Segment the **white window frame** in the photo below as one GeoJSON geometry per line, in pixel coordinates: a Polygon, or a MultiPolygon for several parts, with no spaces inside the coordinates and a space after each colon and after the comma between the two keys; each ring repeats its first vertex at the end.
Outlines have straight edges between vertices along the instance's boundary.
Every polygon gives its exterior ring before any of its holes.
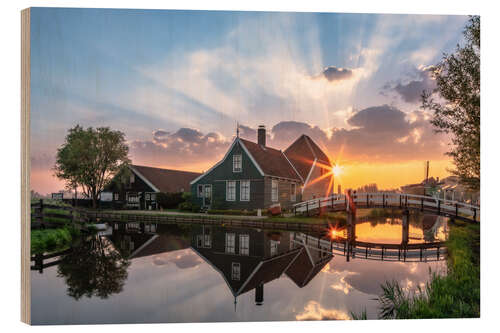
{"type": "Polygon", "coordinates": [[[232,262],[231,265],[231,279],[234,280],[238,281],[240,280],[241,272],[241,267],[240,263],[234,262],[232,262]],[[237,267],[237,271],[236,269],[237,267]]]}
{"type": "Polygon", "coordinates": [[[226,233],[225,236],[225,251],[226,253],[235,254],[235,248],[236,248],[235,244],[236,236],[235,238],[235,233],[226,233]],[[230,245],[230,243],[231,239],[232,241],[230,245]]]}
{"type": "Polygon", "coordinates": [[[248,256],[249,255],[249,251],[250,237],[248,234],[242,234],[240,235],[239,236],[239,254],[242,255],[248,256]]]}
{"type": "Polygon", "coordinates": [[[270,256],[274,256],[278,254],[278,247],[280,243],[279,241],[270,240],[270,256]]]}
{"type": "Polygon", "coordinates": [[[240,154],[236,154],[234,155],[233,156],[233,172],[238,173],[242,172],[242,155],[240,154]],[[236,162],[237,162],[235,158],[239,158],[239,162],[237,165],[236,162]],[[239,164],[239,168],[235,167],[239,164]]]}
{"type": "Polygon", "coordinates": [[[295,183],[291,183],[290,190],[290,200],[293,202],[297,201],[296,200],[296,194],[297,184],[295,183]]]}
{"type": "Polygon", "coordinates": [[[236,181],[232,180],[228,180],[227,182],[226,180],[226,201],[236,201],[236,181]],[[232,199],[229,195],[229,192],[230,184],[233,183],[234,183],[234,188],[233,195],[232,199]]]}
{"type": "Polygon", "coordinates": [[[204,185],[202,184],[198,184],[197,187],[197,197],[199,198],[203,198],[204,194],[204,185]],[[201,192],[200,190],[201,187],[201,192]]]}
{"type": "Polygon", "coordinates": [[[279,199],[279,184],[277,180],[273,179],[271,181],[271,201],[273,202],[277,202],[279,199]]]}
{"type": "Polygon", "coordinates": [[[250,201],[250,180],[241,180],[240,183],[240,201],[250,201]],[[245,196],[244,189],[245,188],[249,189],[245,196]],[[245,186],[243,185],[244,183],[249,185],[245,186]]]}

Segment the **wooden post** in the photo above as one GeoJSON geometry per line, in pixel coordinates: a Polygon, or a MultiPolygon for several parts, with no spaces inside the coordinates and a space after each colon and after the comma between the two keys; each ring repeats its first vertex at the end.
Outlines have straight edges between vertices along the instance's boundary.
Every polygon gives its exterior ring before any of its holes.
{"type": "Polygon", "coordinates": [[[402,205],[402,198],[400,194],[399,196],[399,206],[401,209],[402,205]]]}
{"type": "Polygon", "coordinates": [[[424,209],[424,200],[425,199],[421,198],[421,211],[425,210],[424,209]]]}
{"type": "Polygon", "coordinates": [[[309,207],[309,203],[307,200],[306,202],[306,215],[309,216],[309,208],[308,205],[309,207]]]}
{"type": "Polygon", "coordinates": [[[43,212],[44,208],[43,199],[40,199],[40,223],[43,223],[43,217],[44,213],[43,212]]]}
{"type": "Polygon", "coordinates": [[[477,213],[476,208],[473,208],[474,215],[473,216],[474,222],[476,222],[477,213]]]}
{"type": "Polygon", "coordinates": [[[408,195],[406,195],[405,198],[405,205],[407,208],[408,204],[408,195]]]}

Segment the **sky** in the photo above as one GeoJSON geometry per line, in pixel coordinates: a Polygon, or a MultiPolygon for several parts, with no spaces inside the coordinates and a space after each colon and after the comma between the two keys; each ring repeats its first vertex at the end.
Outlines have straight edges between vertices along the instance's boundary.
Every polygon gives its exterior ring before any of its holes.
{"type": "Polygon", "coordinates": [[[464,16],[202,11],[33,8],[31,14],[31,189],[43,194],[62,190],[65,184],[53,177],[53,169],[57,149],[63,142],[69,128],[79,124],[85,127],[107,126],[125,133],[133,164],[200,172],[205,171],[222,158],[235,136],[237,123],[242,137],[256,141],[256,127],[266,125],[269,146],[283,150],[302,134],[308,134],[343,171],[335,180],[345,188],[374,183],[387,190],[424,179],[424,162],[430,159],[430,176],[445,178],[452,163],[444,153],[449,149],[449,136],[435,133],[429,121],[433,114],[421,109],[420,96],[423,90],[433,89],[436,85],[429,73],[430,68],[463,41],[462,31],[469,17],[464,16]]]}

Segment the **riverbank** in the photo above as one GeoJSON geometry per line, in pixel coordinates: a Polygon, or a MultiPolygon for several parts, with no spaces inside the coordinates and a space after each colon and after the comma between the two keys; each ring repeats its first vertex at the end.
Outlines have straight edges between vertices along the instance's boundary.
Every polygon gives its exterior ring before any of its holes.
{"type": "Polygon", "coordinates": [[[74,239],[80,235],[80,230],[72,226],[66,226],[61,228],[52,229],[32,230],[31,233],[31,254],[40,254],[59,251],[63,250],[69,247],[74,239]]]}
{"type": "Polygon", "coordinates": [[[422,289],[412,294],[407,294],[397,282],[387,282],[382,286],[383,294],[379,297],[380,309],[380,319],[411,319],[434,318],[476,318],[480,316],[480,225],[456,221],[450,223],[449,239],[446,244],[448,251],[447,265],[448,271],[446,276],[433,275],[430,282],[422,289]]]}

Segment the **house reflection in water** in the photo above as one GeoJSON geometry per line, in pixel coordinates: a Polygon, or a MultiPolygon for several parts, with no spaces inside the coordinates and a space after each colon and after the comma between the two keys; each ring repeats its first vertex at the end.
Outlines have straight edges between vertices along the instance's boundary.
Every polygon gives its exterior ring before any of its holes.
{"type": "Polygon", "coordinates": [[[137,223],[113,223],[113,232],[110,238],[122,255],[128,259],[132,259],[154,255],[189,248],[190,244],[189,239],[189,229],[180,227],[176,225],[137,223]]]}
{"type": "Polygon", "coordinates": [[[313,244],[306,244],[295,240],[295,232],[275,232],[266,230],[234,228],[211,226],[193,226],[191,244],[193,250],[212,267],[221,274],[234,297],[236,307],[237,297],[255,289],[255,305],[262,305],[264,300],[264,285],[278,278],[284,274],[290,278],[300,288],[306,286],[332,258],[331,252],[324,249],[315,248],[313,244]]]}

